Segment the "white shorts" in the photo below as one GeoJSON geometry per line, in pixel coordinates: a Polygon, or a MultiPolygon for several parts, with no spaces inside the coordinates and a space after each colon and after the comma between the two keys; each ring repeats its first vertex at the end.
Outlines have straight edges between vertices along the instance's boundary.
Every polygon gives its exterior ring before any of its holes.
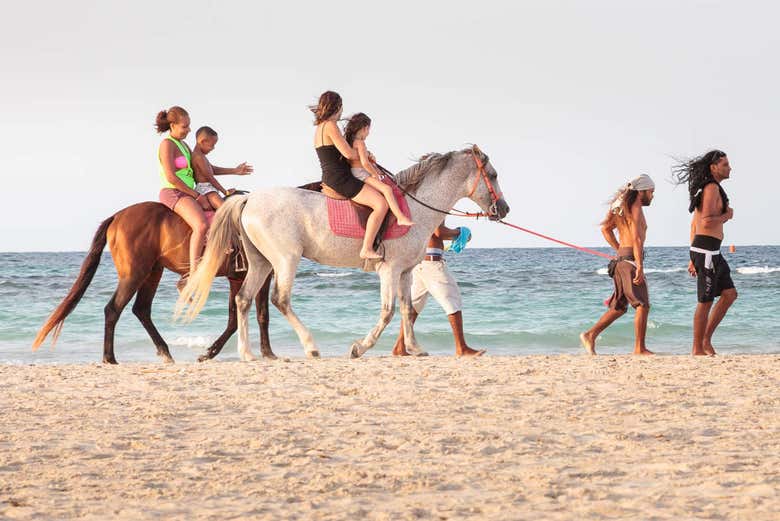
{"type": "Polygon", "coordinates": [[[195,189],[200,195],[205,195],[211,192],[218,192],[211,183],[196,183],[195,189]]]}
{"type": "Polygon", "coordinates": [[[444,261],[423,261],[412,270],[413,278],[411,290],[412,303],[413,307],[418,314],[424,309],[429,293],[436,300],[448,315],[461,311],[462,307],[462,298],[456,281],[447,268],[444,261]]]}

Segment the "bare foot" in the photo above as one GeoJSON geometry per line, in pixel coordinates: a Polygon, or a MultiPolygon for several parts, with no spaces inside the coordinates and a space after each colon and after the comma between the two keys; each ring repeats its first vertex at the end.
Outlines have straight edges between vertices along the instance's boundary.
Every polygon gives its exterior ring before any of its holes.
{"type": "Polygon", "coordinates": [[[411,226],[415,224],[415,223],[408,218],[404,216],[401,217],[396,219],[397,220],[397,224],[403,226],[411,226]]]}
{"type": "Polygon", "coordinates": [[[633,353],[635,355],[654,355],[655,353],[651,351],[646,348],[644,348],[637,350],[635,349],[633,353]]]}
{"type": "Polygon", "coordinates": [[[467,346],[459,350],[456,349],[456,356],[461,357],[461,356],[474,357],[478,357],[483,355],[486,351],[485,349],[475,350],[467,346]]]}
{"type": "Polygon", "coordinates": [[[710,356],[714,356],[717,354],[716,353],[713,346],[712,346],[711,342],[705,341],[703,344],[703,349],[705,354],[710,356]]]}
{"type": "Polygon", "coordinates": [[[373,250],[361,250],[360,254],[360,258],[365,259],[382,259],[382,256],[380,254],[373,250]]]}
{"type": "Polygon", "coordinates": [[[703,350],[696,350],[695,347],[692,351],[692,356],[705,356],[708,354],[703,350]]]}
{"type": "Polygon", "coordinates": [[[579,336],[582,345],[590,355],[596,355],[595,346],[595,342],[587,332],[582,332],[579,336]]]}

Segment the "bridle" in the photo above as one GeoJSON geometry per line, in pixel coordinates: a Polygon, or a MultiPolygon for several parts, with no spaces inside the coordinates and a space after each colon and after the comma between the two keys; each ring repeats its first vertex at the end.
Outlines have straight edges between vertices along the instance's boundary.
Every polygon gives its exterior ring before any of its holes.
{"type": "Polygon", "coordinates": [[[491,204],[488,209],[488,212],[467,212],[454,208],[450,211],[446,211],[432,206],[420,200],[399,185],[392,173],[377,163],[375,164],[384,174],[388,176],[396,187],[402,192],[418,203],[427,208],[442,214],[463,217],[472,217],[476,218],[483,217],[493,218],[498,216],[497,204],[501,196],[494,188],[485,169],[486,165],[480,158],[481,152],[477,145],[473,145],[470,152],[477,168],[477,175],[473,185],[467,197],[471,198],[478,187],[481,179],[483,180],[491,196],[491,204]]]}

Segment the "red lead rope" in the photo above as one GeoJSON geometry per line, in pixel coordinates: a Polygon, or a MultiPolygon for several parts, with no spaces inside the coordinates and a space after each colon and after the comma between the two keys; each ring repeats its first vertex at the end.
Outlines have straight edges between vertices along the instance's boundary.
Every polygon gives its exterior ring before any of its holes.
{"type": "Polygon", "coordinates": [[[583,252],[609,259],[613,258],[611,255],[607,254],[587,248],[579,246],[563,241],[547,236],[525,228],[501,220],[497,220],[502,224],[539,237],[565,246],[570,247],[583,252]]]}

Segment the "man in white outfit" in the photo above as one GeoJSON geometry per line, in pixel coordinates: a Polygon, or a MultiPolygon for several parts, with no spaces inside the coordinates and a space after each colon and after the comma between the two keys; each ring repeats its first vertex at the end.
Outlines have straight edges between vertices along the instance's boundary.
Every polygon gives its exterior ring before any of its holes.
{"type": "MultiPolygon", "coordinates": [[[[486,350],[474,350],[467,345],[463,334],[462,303],[461,294],[456,281],[448,269],[443,257],[444,241],[457,239],[461,233],[461,228],[451,229],[442,224],[435,231],[428,243],[424,259],[412,270],[413,278],[411,292],[413,308],[411,318],[413,323],[422,311],[426,303],[429,293],[441,305],[448,317],[454,335],[456,356],[481,356],[486,350]]],[[[404,343],[403,329],[401,331],[393,349],[393,356],[408,356],[404,343]]]]}

